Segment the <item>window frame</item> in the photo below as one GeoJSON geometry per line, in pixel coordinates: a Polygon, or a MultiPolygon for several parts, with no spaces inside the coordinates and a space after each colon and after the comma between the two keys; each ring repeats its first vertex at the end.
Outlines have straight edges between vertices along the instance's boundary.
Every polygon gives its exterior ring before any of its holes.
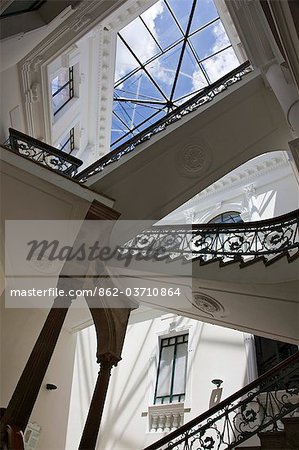
{"type": "Polygon", "coordinates": [[[156,379],[153,404],[155,405],[174,404],[178,403],[185,402],[186,398],[186,386],[187,382],[188,362],[188,356],[189,332],[185,332],[174,335],[161,337],[159,343],[159,356],[157,370],[156,375],[156,379]],[[171,371],[171,375],[170,390],[169,395],[159,396],[157,394],[158,385],[159,381],[160,369],[161,357],[163,348],[169,347],[174,346],[173,362],[171,371]],[[185,371],[185,385],[184,392],[177,394],[173,394],[174,380],[176,362],[177,346],[182,343],[177,341],[180,337],[184,337],[182,342],[187,344],[186,358],[185,371]],[[163,341],[169,340],[169,343],[171,339],[175,339],[174,344],[168,344],[163,346],[163,341]],[[174,397],[178,397],[177,401],[173,401],[174,397]],[[157,403],[157,399],[161,399],[161,402],[157,403]],[[170,399],[166,402],[165,399],[170,399]]]}
{"type": "Polygon", "coordinates": [[[233,210],[228,210],[230,211],[224,211],[215,216],[211,219],[210,219],[208,223],[214,224],[215,223],[227,224],[228,223],[244,223],[244,222],[241,216],[241,213],[237,211],[233,210]],[[226,220],[223,220],[224,216],[228,216],[228,215],[232,216],[233,220],[236,216],[237,217],[241,220],[236,221],[234,220],[231,222],[226,220]],[[217,220],[215,219],[221,219],[219,220],[215,221],[217,220]]]}
{"type": "Polygon", "coordinates": [[[74,151],[75,147],[75,132],[74,127],[72,127],[69,132],[68,135],[68,137],[64,143],[59,149],[62,151],[63,151],[68,154],[70,154],[74,151]],[[64,150],[68,144],[69,142],[70,144],[70,151],[68,152],[64,150]]]}
{"type": "MultiPolygon", "coordinates": [[[[68,81],[54,92],[55,93],[51,93],[53,112],[54,117],[64,108],[66,104],[70,102],[74,97],[74,66],[72,66],[68,68],[68,81]],[[56,110],[54,112],[53,98],[58,94],[64,89],[67,87],[68,85],[69,91],[69,96],[65,102],[56,110]]],[[[53,81],[53,79],[52,78],[51,85],[53,81]]]]}
{"type": "Polygon", "coordinates": [[[282,362],[287,358],[294,354],[299,350],[297,345],[260,336],[254,335],[255,353],[256,360],[257,372],[258,377],[261,376],[269,370],[282,362]],[[270,355],[265,356],[265,353],[270,350],[270,355]]]}

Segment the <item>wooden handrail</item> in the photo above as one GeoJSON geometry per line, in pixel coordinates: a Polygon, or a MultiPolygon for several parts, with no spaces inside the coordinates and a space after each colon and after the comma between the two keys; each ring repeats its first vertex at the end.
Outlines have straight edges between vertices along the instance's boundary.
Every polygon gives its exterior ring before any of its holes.
{"type": "Polygon", "coordinates": [[[182,435],[190,429],[195,426],[206,420],[214,414],[218,412],[228,406],[233,402],[238,399],[242,397],[249,392],[257,387],[269,378],[276,374],[289,365],[296,361],[299,361],[299,351],[265,373],[255,380],[239,390],[218,404],[197,417],[193,419],[176,430],[170,433],[156,442],[145,448],[144,450],[158,450],[162,446],[166,444],[176,438],[182,435]]]}

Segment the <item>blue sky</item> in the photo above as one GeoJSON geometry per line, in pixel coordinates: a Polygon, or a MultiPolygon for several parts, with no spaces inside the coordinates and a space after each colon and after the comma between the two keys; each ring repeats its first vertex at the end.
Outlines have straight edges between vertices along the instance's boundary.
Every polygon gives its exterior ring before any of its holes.
{"type": "Polygon", "coordinates": [[[231,46],[214,4],[212,0],[161,0],[154,5],[120,31],[117,41],[114,100],[111,140],[113,149],[162,117],[170,110],[183,102],[239,65],[237,58],[231,46]],[[189,23],[190,13],[193,9],[194,14],[191,23],[189,23]],[[188,37],[185,45],[184,37],[188,37]]]}

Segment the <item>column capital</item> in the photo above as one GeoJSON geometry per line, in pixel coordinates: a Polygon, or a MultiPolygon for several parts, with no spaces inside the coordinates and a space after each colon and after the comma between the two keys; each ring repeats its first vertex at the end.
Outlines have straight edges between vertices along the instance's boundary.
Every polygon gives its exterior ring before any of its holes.
{"type": "Polygon", "coordinates": [[[108,353],[105,353],[98,355],[97,359],[100,364],[101,368],[105,370],[110,369],[114,366],[117,366],[118,363],[121,359],[122,358],[110,352],[106,352],[108,353]]]}
{"type": "Polygon", "coordinates": [[[256,194],[256,190],[254,184],[252,184],[245,186],[243,189],[243,191],[245,195],[248,200],[252,198],[256,194]]]}

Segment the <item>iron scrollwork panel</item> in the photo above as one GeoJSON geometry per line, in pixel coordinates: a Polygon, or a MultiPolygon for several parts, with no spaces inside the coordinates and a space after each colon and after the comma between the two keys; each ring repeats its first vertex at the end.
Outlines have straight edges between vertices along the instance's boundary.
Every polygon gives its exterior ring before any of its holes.
{"type": "Polygon", "coordinates": [[[75,176],[79,167],[82,163],[82,161],[72,156],[33,138],[10,128],[10,134],[8,147],[14,152],[53,170],[64,173],[66,175],[71,176],[75,176]]]}
{"type": "Polygon", "coordinates": [[[140,254],[152,257],[156,259],[167,259],[172,260],[181,258],[187,261],[200,259],[204,263],[220,258],[224,263],[236,260],[243,261],[250,261],[263,256],[266,261],[288,252],[289,256],[295,255],[299,251],[298,228],[299,216],[297,210],[293,213],[273,219],[271,224],[269,220],[253,223],[228,225],[226,224],[206,226],[197,225],[176,227],[166,226],[154,227],[141,233],[123,245],[120,251],[124,253],[129,252],[133,255],[140,254]]]}
{"type": "Polygon", "coordinates": [[[246,394],[232,402],[228,402],[213,414],[169,441],[168,443],[157,448],[164,450],[229,450],[244,442],[250,437],[264,431],[278,431],[283,429],[281,420],[284,416],[293,414],[299,407],[299,362],[298,358],[289,366],[282,368],[279,372],[272,375],[265,379],[253,389],[249,390],[246,394]]]}

